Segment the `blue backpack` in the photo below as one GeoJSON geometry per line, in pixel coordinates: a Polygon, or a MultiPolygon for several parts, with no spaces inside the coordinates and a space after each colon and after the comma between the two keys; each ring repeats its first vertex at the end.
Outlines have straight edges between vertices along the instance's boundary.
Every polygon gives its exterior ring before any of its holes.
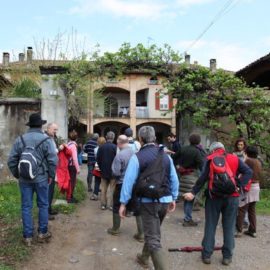
{"type": "Polygon", "coordinates": [[[21,177],[26,180],[30,181],[35,179],[38,173],[39,169],[39,168],[42,164],[43,159],[39,162],[37,151],[40,145],[48,139],[51,137],[47,137],[43,139],[35,146],[27,146],[23,138],[23,136],[20,136],[23,146],[23,150],[20,157],[18,165],[19,175],[21,177]]]}

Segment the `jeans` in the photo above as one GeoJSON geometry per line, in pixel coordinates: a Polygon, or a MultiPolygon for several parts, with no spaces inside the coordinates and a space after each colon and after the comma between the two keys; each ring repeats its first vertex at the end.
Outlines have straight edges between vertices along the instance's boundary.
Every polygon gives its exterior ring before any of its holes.
{"type": "Polygon", "coordinates": [[[160,228],[163,221],[167,213],[168,204],[166,203],[141,203],[140,207],[140,211],[142,220],[145,239],[145,244],[149,251],[151,252],[160,250],[162,247],[160,242],[161,240],[161,232],[160,228]]]}
{"type": "Polygon", "coordinates": [[[236,223],[236,219],[239,202],[238,197],[229,197],[225,198],[217,198],[213,199],[209,198],[206,199],[205,210],[205,226],[204,237],[202,243],[203,249],[202,253],[202,257],[206,258],[210,258],[213,252],[215,243],[215,237],[216,229],[219,219],[221,212],[222,216],[223,238],[223,242],[222,253],[224,258],[231,258],[233,254],[233,250],[235,245],[234,235],[236,223]]]}
{"type": "Polygon", "coordinates": [[[52,203],[54,194],[55,182],[53,179],[51,183],[49,186],[48,201],[49,202],[48,209],[50,215],[52,209],[51,208],[52,203]]]}
{"type": "Polygon", "coordinates": [[[94,168],[95,164],[96,163],[92,163],[88,162],[88,173],[87,177],[88,191],[91,191],[92,189],[92,182],[93,176],[92,172],[94,168]]]}
{"type": "Polygon", "coordinates": [[[94,191],[93,193],[97,196],[98,196],[100,188],[101,178],[97,176],[95,176],[94,191]]]}
{"type": "Polygon", "coordinates": [[[185,199],[184,204],[184,221],[188,221],[192,220],[192,213],[194,200],[192,201],[186,201],[185,199]]]}
{"type": "Polygon", "coordinates": [[[32,215],[33,201],[33,195],[36,191],[37,199],[37,205],[39,209],[39,215],[38,232],[43,234],[47,233],[48,227],[48,181],[44,181],[39,183],[19,183],[21,195],[21,207],[23,226],[23,237],[28,238],[33,237],[34,232],[34,228],[32,215]]]}

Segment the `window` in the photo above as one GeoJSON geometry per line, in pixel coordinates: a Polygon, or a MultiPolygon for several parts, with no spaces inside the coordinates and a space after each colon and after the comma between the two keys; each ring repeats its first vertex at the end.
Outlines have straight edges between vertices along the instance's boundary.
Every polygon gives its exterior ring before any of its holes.
{"type": "Polygon", "coordinates": [[[160,110],[168,110],[169,108],[169,96],[167,95],[163,95],[159,97],[161,98],[159,100],[160,104],[160,110]]]}

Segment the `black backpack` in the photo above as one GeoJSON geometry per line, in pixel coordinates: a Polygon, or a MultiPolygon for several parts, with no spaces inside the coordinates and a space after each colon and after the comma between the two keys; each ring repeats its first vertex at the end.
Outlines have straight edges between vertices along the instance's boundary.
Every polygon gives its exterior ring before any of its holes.
{"type": "Polygon", "coordinates": [[[30,181],[35,179],[38,173],[38,172],[43,160],[39,161],[38,157],[37,150],[41,144],[51,137],[47,137],[43,139],[35,146],[27,146],[23,138],[23,136],[20,136],[23,145],[23,149],[18,164],[19,176],[26,180],[30,181]]]}
{"type": "Polygon", "coordinates": [[[136,197],[142,197],[149,198],[154,200],[158,200],[162,197],[168,195],[169,195],[167,183],[166,184],[165,172],[163,164],[163,159],[165,154],[163,150],[163,149],[158,151],[158,154],[156,159],[146,167],[146,168],[140,175],[136,183],[135,188],[135,193],[136,197]]]}

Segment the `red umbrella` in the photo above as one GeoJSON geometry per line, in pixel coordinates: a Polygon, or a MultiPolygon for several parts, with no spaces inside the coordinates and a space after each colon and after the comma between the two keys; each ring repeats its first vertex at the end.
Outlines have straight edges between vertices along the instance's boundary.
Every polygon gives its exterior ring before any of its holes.
{"type": "MultiPolygon", "coordinates": [[[[203,247],[199,246],[201,247],[195,247],[185,246],[187,247],[179,248],[169,248],[168,251],[171,252],[191,252],[195,251],[193,252],[198,252],[203,250],[203,247]]],[[[215,245],[214,250],[220,250],[223,248],[220,246],[216,246],[215,245]]]]}

